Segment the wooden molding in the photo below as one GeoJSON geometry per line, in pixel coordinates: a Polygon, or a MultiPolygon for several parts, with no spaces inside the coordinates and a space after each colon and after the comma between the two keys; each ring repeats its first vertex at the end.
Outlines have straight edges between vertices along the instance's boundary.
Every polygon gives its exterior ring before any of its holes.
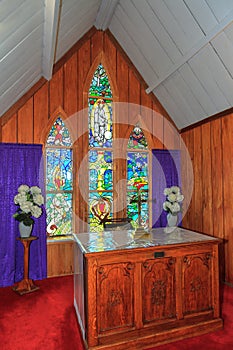
{"type": "Polygon", "coordinates": [[[179,130],[180,133],[183,133],[190,130],[205,124],[217,119],[221,118],[228,115],[233,114],[233,107],[230,108],[216,114],[206,118],[202,120],[192,124],[186,127],[179,130]]]}

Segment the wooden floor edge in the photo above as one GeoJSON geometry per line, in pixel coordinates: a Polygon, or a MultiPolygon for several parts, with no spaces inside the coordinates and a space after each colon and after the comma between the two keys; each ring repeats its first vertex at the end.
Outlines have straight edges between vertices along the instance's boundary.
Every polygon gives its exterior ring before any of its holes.
{"type": "Polygon", "coordinates": [[[131,339],[127,341],[120,342],[104,345],[100,345],[92,347],[87,347],[88,350],[112,350],[114,347],[114,350],[125,350],[127,345],[127,350],[144,350],[162,345],[189,338],[214,332],[223,328],[223,320],[220,318],[209,321],[205,321],[194,325],[190,325],[186,327],[176,328],[169,330],[165,330],[161,332],[157,332],[153,334],[145,336],[135,339],[131,339]]]}

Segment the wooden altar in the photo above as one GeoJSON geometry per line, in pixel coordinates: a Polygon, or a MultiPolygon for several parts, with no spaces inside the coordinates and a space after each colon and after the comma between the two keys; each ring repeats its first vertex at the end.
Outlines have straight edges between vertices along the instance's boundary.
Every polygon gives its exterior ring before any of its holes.
{"type": "Polygon", "coordinates": [[[171,232],[164,232],[163,228],[151,230],[148,234],[135,235],[134,231],[117,231],[97,233],[85,233],[74,235],[75,243],[74,305],[85,345],[87,349],[123,350],[128,349],[143,349],[177,340],[210,332],[222,328],[223,322],[220,316],[219,289],[219,274],[218,247],[220,240],[212,237],[183,229],[177,228],[171,232]]]}

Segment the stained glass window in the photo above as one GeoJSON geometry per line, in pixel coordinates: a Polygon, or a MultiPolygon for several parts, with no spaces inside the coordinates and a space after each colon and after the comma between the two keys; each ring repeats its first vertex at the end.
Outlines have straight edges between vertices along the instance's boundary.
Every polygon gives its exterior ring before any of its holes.
{"type": "Polygon", "coordinates": [[[142,226],[145,228],[147,228],[149,224],[148,205],[148,161],[147,142],[143,132],[141,128],[137,124],[131,133],[128,143],[127,162],[127,182],[128,186],[127,199],[127,216],[133,220],[135,227],[142,226]]]}
{"type": "MultiPolygon", "coordinates": [[[[89,200],[89,215],[90,231],[97,231],[103,228],[101,224],[101,217],[106,213],[101,214],[94,210],[93,207],[97,208],[97,201],[100,209],[105,210],[107,201],[111,207],[113,195],[112,154],[112,134],[113,130],[112,125],[112,93],[109,80],[106,72],[102,64],[100,63],[93,76],[89,91],[88,100],[89,124],[89,189],[90,193],[89,200]]],[[[111,215],[110,212],[106,215],[111,215]]]]}
{"type": "Polygon", "coordinates": [[[49,133],[46,144],[46,203],[47,225],[47,233],[51,236],[67,235],[72,233],[72,201],[73,181],[72,172],[73,168],[72,159],[72,143],[69,131],[65,125],[61,117],[59,116],[54,123],[49,133]]]}

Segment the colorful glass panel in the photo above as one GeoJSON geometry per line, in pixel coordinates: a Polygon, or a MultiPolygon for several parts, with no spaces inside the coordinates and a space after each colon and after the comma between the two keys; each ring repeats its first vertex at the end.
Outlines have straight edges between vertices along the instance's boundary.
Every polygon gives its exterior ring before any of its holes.
{"type": "Polygon", "coordinates": [[[113,200],[112,196],[113,196],[112,192],[90,192],[89,195],[89,205],[90,209],[89,218],[89,225],[90,225],[89,229],[91,232],[95,232],[102,231],[103,229],[103,224],[100,224],[100,220],[104,218],[105,217],[111,217],[112,215],[112,204],[111,204],[113,200]],[[104,203],[105,198],[106,202],[104,203]]]}
{"type": "Polygon", "coordinates": [[[71,147],[72,145],[72,143],[69,132],[63,121],[59,116],[54,123],[49,133],[47,140],[47,145],[60,146],[64,146],[71,147]]]}
{"type": "Polygon", "coordinates": [[[132,131],[130,136],[129,139],[128,144],[128,148],[135,149],[146,149],[148,145],[147,142],[147,141],[141,128],[137,125],[136,125],[132,131]]]}
{"type": "Polygon", "coordinates": [[[46,204],[47,226],[47,231],[50,236],[55,236],[72,234],[72,193],[47,193],[46,200],[46,204]]]}
{"type": "Polygon", "coordinates": [[[72,191],[72,149],[56,148],[46,148],[46,164],[47,162],[46,171],[46,180],[47,178],[46,187],[46,191],[72,191]]]}
{"type": "MultiPolygon", "coordinates": [[[[139,194],[135,191],[136,192],[128,192],[127,197],[127,216],[132,219],[132,224],[136,227],[140,226],[139,225],[139,214],[138,216],[139,211],[137,198],[139,194]]],[[[141,197],[141,225],[145,228],[147,228],[149,224],[149,220],[148,211],[149,213],[148,206],[148,191],[144,191],[142,189],[140,193],[141,197]]]]}
{"type": "Polygon", "coordinates": [[[146,152],[128,152],[127,157],[127,171],[128,189],[134,190],[135,188],[133,185],[133,183],[140,179],[146,182],[146,183],[143,188],[144,190],[148,189],[148,153],[146,152]]]}
{"type": "Polygon", "coordinates": [[[90,151],[89,152],[89,189],[92,190],[102,191],[107,190],[112,190],[113,186],[112,175],[112,152],[108,151],[92,150],[90,151]]]}
{"type": "Polygon", "coordinates": [[[89,98],[89,147],[112,147],[112,109],[111,102],[107,102],[103,99],[97,99],[89,98]]]}
{"type": "Polygon", "coordinates": [[[92,80],[89,91],[89,96],[98,97],[112,98],[112,93],[108,77],[104,68],[102,64],[99,64],[99,65],[94,74],[92,80]]]}

